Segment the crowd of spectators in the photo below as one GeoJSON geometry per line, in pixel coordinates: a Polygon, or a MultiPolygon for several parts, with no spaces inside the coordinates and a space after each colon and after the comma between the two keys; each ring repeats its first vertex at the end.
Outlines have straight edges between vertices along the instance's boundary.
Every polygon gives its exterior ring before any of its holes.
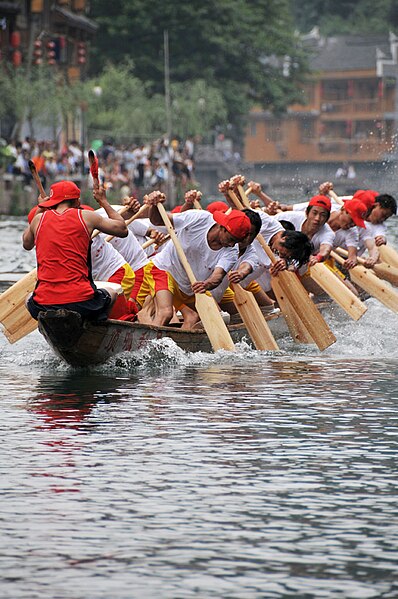
{"type": "MultiPolygon", "coordinates": [[[[92,146],[99,158],[100,176],[106,187],[124,195],[133,193],[139,197],[151,190],[167,191],[169,176],[173,177],[172,183],[184,193],[193,184],[194,170],[194,142],[192,138],[182,140],[175,138],[169,142],[165,137],[152,142],[137,144],[116,144],[110,139],[92,141],[92,146]]],[[[72,140],[58,148],[55,142],[33,140],[28,137],[23,141],[11,141],[5,148],[8,161],[5,170],[7,174],[22,177],[24,188],[29,189],[32,185],[32,178],[29,166],[29,159],[34,162],[44,187],[51,185],[55,181],[66,178],[81,179],[89,174],[89,167],[87,153],[76,140],[72,140]]]]}

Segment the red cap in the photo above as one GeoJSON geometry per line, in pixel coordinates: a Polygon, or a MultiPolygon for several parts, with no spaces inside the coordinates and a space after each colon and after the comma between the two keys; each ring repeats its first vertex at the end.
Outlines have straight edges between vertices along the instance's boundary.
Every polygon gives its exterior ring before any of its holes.
{"type": "Polygon", "coordinates": [[[226,212],[229,208],[227,204],[225,202],[219,201],[214,201],[207,206],[206,209],[208,211],[212,214],[216,211],[226,212]]]}
{"type": "Polygon", "coordinates": [[[379,194],[379,193],[373,190],[358,190],[353,194],[353,199],[357,199],[360,201],[369,209],[373,207],[375,203],[375,199],[379,194]]]}
{"type": "Polygon", "coordinates": [[[366,205],[357,199],[347,200],[344,204],[344,208],[348,213],[354,222],[356,226],[360,227],[365,228],[365,224],[364,220],[365,214],[366,216],[367,209],[366,205]]]}
{"type": "Polygon", "coordinates": [[[251,231],[251,224],[250,220],[247,215],[242,212],[238,210],[233,210],[228,214],[224,214],[226,213],[220,211],[216,211],[212,214],[215,221],[226,229],[231,235],[239,241],[243,240],[251,231]]]}
{"type": "Polygon", "coordinates": [[[309,202],[308,206],[315,206],[320,207],[326,209],[329,213],[331,210],[331,202],[330,198],[324,195],[314,195],[309,202]]]}
{"type": "Polygon", "coordinates": [[[178,205],[174,207],[171,211],[171,213],[180,213],[181,211],[182,205],[178,205]]]}
{"type": "Polygon", "coordinates": [[[53,207],[62,202],[66,200],[79,199],[80,197],[80,191],[76,184],[71,181],[61,181],[53,184],[50,188],[49,199],[39,204],[40,207],[49,208],[53,207]]]}

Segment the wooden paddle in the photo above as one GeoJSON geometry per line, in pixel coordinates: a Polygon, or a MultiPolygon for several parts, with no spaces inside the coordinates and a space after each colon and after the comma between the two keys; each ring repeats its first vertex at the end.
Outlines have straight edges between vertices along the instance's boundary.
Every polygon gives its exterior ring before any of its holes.
{"type": "MultiPolygon", "coordinates": [[[[371,269],[368,269],[361,265],[357,265],[349,270],[350,277],[351,281],[377,299],[387,307],[393,311],[398,313],[398,293],[387,283],[382,283],[371,269]]],[[[339,264],[344,264],[345,260],[344,258],[334,251],[332,251],[331,255],[339,264]]]]}
{"type": "MultiPolygon", "coordinates": [[[[384,262],[374,264],[373,266],[366,268],[371,268],[378,277],[384,280],[388,281],[392,284],[396,286],[398,285],[398,268],[384,262]]],[[[348,251],[342,248],[337,248],[336,250],[341,256],[346,257],[348,256],[348,251]]],[[[357,257],[358,262],[365,266],[366,260],[360,257],[357,257]]]]}
{"type": "MultiPolygon", "coordinates": [[[[308,331],[290,303],[285,293],[283,293],[277,277],[271,277],[271,286],[289,330],[290,334],[296,343],[314,343],[308,331]]],[[[236,209],[242,209],[243,205],[231,188],[230,181],[226,180],[219,184],[219,190],[225,197],[229,203],[232,202],[236,209]]],[[[233,209],[230,207],[229,212],[233,209]]]]}
{"type": "Polygon", "coordinates": [[[333,189],[330,189],[328,193],[329,197],[337,203],[342,206],[344,205],[344,201],[335,193],[333,189]]]}
{"type": "MultiPolygon", "coordinates": [[[[140,207],[140,209],[135,214],[126,221],[126,226],[127,226],[131,223],[137,219],[142,217],[142,215],[146,213],[148,208],[146,205],[144,205],[140,207]]],[[[124,206],[119,212],[121,215],[126,212],[127,212],[129,208],[128,206],[124,206]]],[[[116,236],[110,235],[105,238],[105,241],[109,242],[116,236]]],[[[95,237],[94,233],[91,238],[95,237]]],[[[97,231],[96,231],[97,234],[101,232],[97,231]]]]}
{"type": "MultiPolygon", "coordinates": [[[[4,328],[4,333],[10,343],[14,343],[36,329],[38,325],[36,320],[32,318],[26,307],[25,302],[28,295],[33,292],[37,282],[37,271],[34,269],[0,295],[0,321],[4,328]]],[[[29,160],[28,165],[33,178],[37,186],[39,193],[41,199],[45,199],[47,195],[44,189],[33,160],[29,160]]]]}
{"type": "Polygon", "coordinates": [[[367,307],[344,283],[339,277],[334,274],[323,263],[318,263],[310,267],[310,276],[336,303],[352,318],[356,321],[367,311],[367,307]]]}
{"type": "MultiPolygon", "coordinates": [[[[195,306],[208,336],[214,351],[222,349],[231,351],[235,351],[235,347],[229,332],[222,318],[217,305],[213,297],[202,293],[195,293],[195,306]]],[[[182,248],[165,209],[160,201],[157,205],[160,214],[176,249],[177,253],[191,283],[196,282],[196,278],[182,248]]]]}
{"type": "MultiPolygon", "coordinates": [[[[309,334],[317,346],[322,351],[334,343],[336,339],[326,322],[312,301],[301,283],[295,273],[285,270],[278,273],[277,277],[280,285],[277,289],[281,289],[285,297],[289,302],[291,306],[290,311],[295,311],[297,322],[303,324],[303,332],[299,335],[302,337],[309,334]]],[[[256,238],[273,264],[277,261],[272,251],[260,233],[256,238]]],[[[236,206],[239,207],[240,203],[236,195],[233,190],[229,190],[229,196],[236,206]]],[[[289,327],[289,321],[286,316],[286,321],[289,327]]],[[[285,315],[281,305],[282,314],[285,315]]]]}
{"type": "Polygon", "coordinates": [[[379,254],[382,261],[394,267],[398,267],[398,253],[394,248],[389,245],[384,244],[377,247],[378,251],[379,249],[379,254]]]}
{"type": "MultiPolygon", "coordinates": [[[[156,243],[156,240],[154,239],[149,239],[141,245],[141,248],[145,250],[147,248],[156,243]]],[[[159,243],[157,243],[157,246],[160,246],[170,239],[170,235],[166,235],[163,240],[159,243]]]]}
{"type": "Polygon", "coordinates": [[[14,343],[37,328],[37,321],[32,318],[25,305],[26,299],[29,293],[33,292],[37,281],[37,271],[34,269],[23,277],[0,295],[0,321],[4,328],[4,333],[10,343],[14,343]]]}
{"type": "Polygon", "coordinates": [[[33,178],[34,179],[38,189],[40,197],[43,199],[47,197],[47,195],[44,189],[40,178],[37,172],[36,166],[32,160],[29,160],[28,163],[29,168],[33,178]]]}
{"type": "Polygon", "coordinates": [[[230,286],[235,295],[234,302],[237,309],[248,332],[257,350],[280,350],[263,315],[257,302],[252,293],[245,290],[238,284],[231,283],[230,286]]]}

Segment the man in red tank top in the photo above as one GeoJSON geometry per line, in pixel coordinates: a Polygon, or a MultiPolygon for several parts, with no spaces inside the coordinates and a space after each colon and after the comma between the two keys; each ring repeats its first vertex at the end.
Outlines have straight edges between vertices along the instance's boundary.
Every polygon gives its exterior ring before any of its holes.
{"type": "Polygon", "coordinates": [[[106,199],[105,194],[98,196],[98,204],[105,209],[108,218],[103,218],[95,212],[87,210],[76,210],[80,205],[80,190],[72,181],[61,181],[51,185],[49,197],[40,203],[36,213],[23,234],[23,247],[28,250],[36,248],[38,282],[34,291],[27,301],[27,307],[33,318],[38,319],[39,312],[64,308],[78,312],[85,318],[92,320],[105,320],[109,311],[117,296],[116,292],[110,289],[97,289],[92,281],[90,252],[91,234],[95,228],[105,233],[126,238],[128,231],[124,219],[111,206],[106,199]]]}

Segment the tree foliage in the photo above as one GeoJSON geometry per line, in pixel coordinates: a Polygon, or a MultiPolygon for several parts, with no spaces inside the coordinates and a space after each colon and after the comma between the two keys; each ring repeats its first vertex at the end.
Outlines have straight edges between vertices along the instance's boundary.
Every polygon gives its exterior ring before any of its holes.
{"type": "MultiPolygon", "coordinates": [[[[303,74],[303,58],[293,34],[294,25],[291,16],[289,0],[195,0],[188,3],[178,3],[173,0],[163,0],[155,6],[143,0],[91,0],[91,15],[100,26],[94,45],[92,65],[99,72],[107,63],[118,64],[127,57],[134,60],[136,77],[146,84],[149,91],[154,94],[162,94],[164,90],[164,30],[168,31],[169,37],[171,82],[188,87],[175,89],[179,93],[185,93],[191,83],[199,80],[205,82],[209,89],[217,89],[226,107],[225,122],[238,123],[254,101],[274,110],[282,110],[295,98],[296,84],[303,74]],[[291,57],[290,69],[283,74],[282,65],[285,56],[291,57]]],[[[172,98],[179,103],[180,98],[172,98]]]]}
{"type": "Polygon", "coordinates": [[[373,0],[292,0],[292,8],[297,25],[301,32],[307,32],[315,26],[319,26],[322,34],[327,35],[365,33],[386,33],[390,29],[398,29],[398,6],[396,0],[378,0],[376,4],[373,0]]]}

